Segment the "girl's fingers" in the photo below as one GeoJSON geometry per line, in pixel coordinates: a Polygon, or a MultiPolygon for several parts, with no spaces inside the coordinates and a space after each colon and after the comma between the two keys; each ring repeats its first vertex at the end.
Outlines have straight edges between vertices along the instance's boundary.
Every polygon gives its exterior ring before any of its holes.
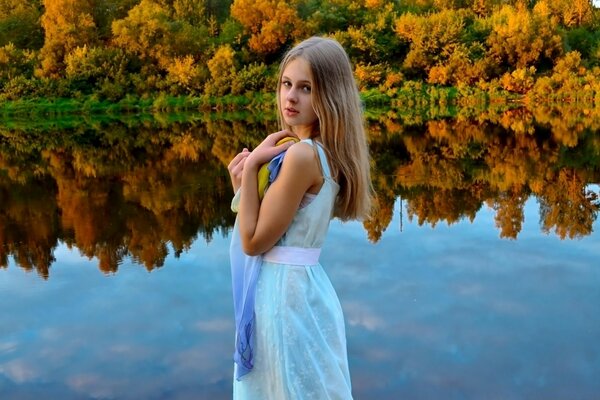
{"type": "Polygon", "coordinates": [[[280,140],[286,137],[290,136],[297,137],[294,133],[288,130],[281,130],[283,131],[275,132],[268,136],[269,139],[272,143],[274,145],[280,140]]]}
{"type": "Polygon", "coordinates": [[[246,148],[242,152],[237,154],[231,161],[228,166],[229,171],[233,168],[246,158],[247,158],[250,153],[246,148]]]}
{"type": "Polygon", "coordinates": [[[234,176],[241,176],[244,166],[246,159],[247,158],[243,158],[232,170],[232,174],[234,174],[234,176]]]}

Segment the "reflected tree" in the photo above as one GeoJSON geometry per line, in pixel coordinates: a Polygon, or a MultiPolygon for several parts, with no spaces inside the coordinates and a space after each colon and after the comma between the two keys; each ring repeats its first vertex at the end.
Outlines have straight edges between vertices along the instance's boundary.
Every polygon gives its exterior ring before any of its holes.
{"type": "MultiPolygon", "coordinates": [[[[28,128],[0,128],[0,267],[7,267],[12,256],[16,264],[47,278],[54,259],[53,251],[61,242],[98,262],[98,268],[105,273],[117,273],[120,264],[129,259],[151,270],[162,266],[171,250],[176,257],[189,250],[196,240],[210,241],[215,233],[227,234],[235,218],[229,207],[232,195],[226,166],[234,155],[245,147],[251,150],[268,134],[279,129],[273,115],[224,114],[217,118],[213,115],[193,116],[186,122],[173,122],[168,116],[139,120],[135,123],[93,123],[58,129],[45,125],[28,128]]],[[[533,195],[539,200],[541,230],[565,238],[577,238],[591,234],[600,204],[597,191],[590,184],[600,182],[600,141],[595,133],[600,127],[600,116],[585,108],[558,109],[541,105],[532,111],[524,108],[495,113],[489,111],[461,113],[456,118],[423,116],[400,111],[368,112],[367,130],[372,160],[372,177],[376,196],[371,216],[363,224],[370,241],[377,242],[391,223],[396,199],[402,197],[409,218],[421,225],[453,224],[463,220],[472,221],[484,205],[495,210],[495,223],[502,238],[516,239],[522,228],[525,201],[533,195]],[[568,138],[556,132],[575,130],[568,138]]]]}

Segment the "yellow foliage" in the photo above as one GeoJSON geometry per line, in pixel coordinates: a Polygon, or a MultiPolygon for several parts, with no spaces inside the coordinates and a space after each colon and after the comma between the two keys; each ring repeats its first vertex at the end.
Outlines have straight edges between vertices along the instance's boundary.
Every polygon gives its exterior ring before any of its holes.
{"type": "Polygon", "coordinates": [[[241,23],[245,30],[251,34],[249,42],[249,47],[253,50],[258,53],[266,54],[275,52],[286,42],[300,33],[302,24],[296,10],[297,0],[293,0],[285,2],[278,0],[234,0],[231,9],[231,16],[241,23]]]}
{"type": "Polygon", "coordinates": [[[374,65],[361,63],[358,63],[355,67],[354,74],[360,88],[365,89],[372,86],[377,86],[381,81],[383,77],[385,66],[378,64],[374,65]]]}
{"type": "Polygon", "coordinates": [[[4,64],[7,65],[11,62],[12,56],[15,52],[16,51],[16,47],[11,43],[8,44],[0,48],[0,64],[4,64]]]}
{"type": "Polygon", "coordinates": [[[400,85],[404,80],[404,75],[400,72],[389,72],[386,74],[386,78],[383,84],[384,89],[389,89],[400,86],[400,85]]]}
{"type": "Polygon", "coordinates": [[[76,47],[91,44],[95,41],[97,35],[95,22],[92,16],[93,6],[89,0],[44,0],[45,12],[41,18],[41,24],[45,32],[45,41],[44,46],[41,50],[42,65],[41,74],[45,76],[57,76],[62,68],[62,64],[66,54],[76,47]]]}
{"type": "Polygon", "coordinates": [[[534,79],[536,68],[532,66],[528,68],[519,68],[515,70],[511,73],[506,73],[500,78],[500,83],[504,89],[510,91],[523,94],[528,92],[529,90],[533,88],[535,82],[534,79]]]}
{"type": "Polygon", "coordinates": [[[184,57],[176,57],[172,63],[167,66],[168,76],[170,80],[180,85],[188,88],[195,87],[198,82],[200,75],[199,70],[194,59],[190,54],[184,57]]]}
{"type": "Polygon", "coordinates": [[[173,141],[172,146],[166,158],[170,158],[170,154],[173,154],[176,160],[186,160],[197,161],[199,158],[202,151],[207,151],[204,147],[204,143],[190,131],[189,131],[180,136],[176,137],[173,141]]]}
{"type": "Polygon", "coordinates": [[[142,0],[139,4],[132,8],[128,13],[127,18],[112,22],[112,28],[115,44],[130,52],[138,55],[142,58],[151,57],[161,58],[167,55],[167,48],[163,42],[163,38],[168,39],[169,28],[167,19],[168,11],[166,8],[152,0],[142,0]]]}
{"type": "Polygon", "coordinates": [[[228,93],[231,89],[231,83],[236,71],[234,60],[235,53],[232,47],[227,44],[219,47],[211,59],[206,63],[212,79],[207,84],[205,88],[208,93],[214,95],[222,95],[228,93]]]}
{"type": "Polygon", "coordinates": [[[541,58],[552,59],[562,54],[562,41],[555,22],[540,14],[541,6],[536,13],[524,8],[515,8],[511,6],[504,6],[497,12],[493,14],[491,19],[492,31],[487,40],[492,55],[500,61],[505,61],[511,66],[520,68],[536,64],[541,58]]]}
{"type": "Polygon", "coordinates": [[[450,72],[447,66],[438,65],[433,67],[429,70],[428,79],[428,83],[444,85],[448,84],[450,81],[450,72]]]}
{"type": "Polygon", "coordinates": [[[382,0],[365,0],[365,7],[372,9],[376,9],[381,7],[384,5],[384,1],[382,0]]]}
{"type": "Polygon", "coordinates": [[[534,12],[547,16],[550,16],[561,22],[565,27],[577,27],[591,24],[593,21],[593,6],[589,0],[552,0],[554,1],[540,0],[534,7],[534,12]]]}
{"type": "Polygon", "coordinates": [[[423,16],[410,13],[402,14],[395,22],[395,31],[397,35],[410,43],[410,50],[404,61],[404,65],[409,68],[428,70],[435,65],[448,59],[461,44],[466,14],[464,10],[445,10],[440,12],[423,16]]]}
{"type": "Polygon", "coordinates": [[[347,34],[352,43],[353,47],[363,52],[367,52],[372,48],[376,46],[375,37],[368,35],[368,31],[366,27],[348,27],[347,34]]]}

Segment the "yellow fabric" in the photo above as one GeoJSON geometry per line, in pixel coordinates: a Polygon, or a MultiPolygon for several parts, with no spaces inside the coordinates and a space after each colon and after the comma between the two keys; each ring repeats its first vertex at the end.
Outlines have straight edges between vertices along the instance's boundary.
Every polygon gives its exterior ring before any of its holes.
{"type": "MultiPolygon", "coordinates": [[[[269,162],[263,164],[259,170],[257,177],[258,177],[258,192],[260,200],[262,200],[269,185],[269,172],[268,168],[269,162]]],[[[288,136],[280,140],[275,145],[278,146],[291,140],[296,143],[300,140],[295,137],[288,136]]]]}

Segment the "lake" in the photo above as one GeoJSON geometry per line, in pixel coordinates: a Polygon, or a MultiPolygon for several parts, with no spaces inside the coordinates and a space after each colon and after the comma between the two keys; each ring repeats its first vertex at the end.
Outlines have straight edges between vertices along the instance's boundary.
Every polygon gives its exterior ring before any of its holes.
{"type": "MultiPolygon", "coordinates": [[[[377,207],[373,216],[362,223],[333,221],[320,259],[338,293],[345,314],[354,398],[358,399],[597,399],[600,394],[600,267],[600,240],[597,217],[600,206],[600,122],[588,109],[554,110],[540,106],[534,110],[516,109],[493,114],[463,110],[450,116],[409,114],[392,111],[367,113],[377,207]]],[[[234,326],[228,253],[229,235],[235,217],[228,207],[232,196],[225,165],[240,148],[256,146],[265,134],[278,129],[272,115],[240,113],[70,118],[4,122],[0,134],[0,399],[230,399],[234,326]]]]}

